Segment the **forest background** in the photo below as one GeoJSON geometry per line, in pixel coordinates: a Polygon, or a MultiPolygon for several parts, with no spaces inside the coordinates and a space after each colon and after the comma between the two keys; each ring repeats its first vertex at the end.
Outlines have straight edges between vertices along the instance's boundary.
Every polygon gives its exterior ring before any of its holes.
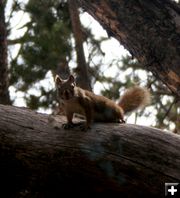
{"type": "MultiPolygon", "coordinates": [[[[2,103],[28,107],[39,112],[48,113],[53,113],[57,111],[58,105],[54,82],[54,77],[57,72],[63,78],[67,78],[70,73],[75,74],[78,85],[84,88],[92,90],[97,94],[101,94],[115,101],[117,101],[127,88],[137,85],[149,88],[152,96],[152,103],[144,110],[138,111],[127,116],[127,122],[150,126],[172,131],[175,133],[180,133],[180,124],[179,120],[180,106],[176,99],[168,89],[157,79],[149,72],[147,72],[141,64],[135,59],[113,38],[89,15],[82,10],[77,8],[77,5],[69,6],[71,1],[43,0],[36,1],[34,0],[25,1],[19,0],[9,0],[5,1],[1,1],[0,15],[5,17],[0,17],[1,29],[4,24],[4,30],[7,43],[7,56],[4,56],[4,63],[7,68],[8,85],[3,87],[5,94],[0,96],[5,98],[2,103]]],[[[0,45],[1,51],[6,46],[0,45]]]]}

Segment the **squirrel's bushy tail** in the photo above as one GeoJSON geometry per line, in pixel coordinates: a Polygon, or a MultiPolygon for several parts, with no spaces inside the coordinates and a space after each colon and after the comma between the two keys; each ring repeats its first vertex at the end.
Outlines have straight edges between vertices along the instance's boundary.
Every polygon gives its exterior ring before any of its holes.
{"type": "Polygon", "coordinates": [[[143,88],[137,86],[129,89],[124,93],[120,99],[119,103],[118,103],[121,108],[123,109],[124,113],[130,112],[137,109],[138,108],[143,107],[149,104],[150,102],[150,94],[148,90],[149,89],[143,88]]]}

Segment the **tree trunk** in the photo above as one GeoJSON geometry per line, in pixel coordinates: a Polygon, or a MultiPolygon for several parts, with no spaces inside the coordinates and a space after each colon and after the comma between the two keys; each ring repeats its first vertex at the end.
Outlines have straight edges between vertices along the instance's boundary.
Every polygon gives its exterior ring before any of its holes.
{"type": "Polygon", "coordinates": [[[121,42],[122,45],[135,57],[143,64],[146,69],[151,71],[154,75],[165,83],[174,94],[180,97],[180,6],[176,3],[170,0],[155,0],[151,1],[147,0],[143,0],[136,1],[130,0],[128,1],[124,0],[118,1],[120,0],[78,0],[79,4],[101,24],[107,31],[109,35],[114,37],[121,42]]]}
{"type": "Polygon", "coordinates": [[[120,125],[111,123],[107,124],[95,123],[90,131],[83,132],[76,128],[72,130],[66,131],[61,128],[61,124],[65,122],[63,117],[53,117],[46,115],[36,113],[26,109],[0,105],[0,166],[1,184],[0,197],[35,197],[49,197],[47,198],[61,197],[63,193],[69,194],[72,193],[86,197],[91,194],[118,195],[118,197],[164,197],[164,182],[180,182],[180,136],[152,128],[141,126],[125,124],[120,125]]]}
{"type": "Polygon", "coordinates": [[[78,7],[76,1],[72,0],[68,0],[68,3],[71,20],[72,27],[75,41],[76,46],[77,62],[77,69],[76,67],[77,78],[76,83],[77,81],[77,85],[84,89],[90,90],[91,92],[91,84],[89,75],[88,68],[85,58],[83,46],[83,41],[84,41],[81,27],[81,23],[80,23],[78,7]]]}
{"type": "Polygon", "coordinates": [[[8,73],[7,54],[7,34],[5,20],[5,15],[4,10],[5,12],[5,7],[6,1],[2,1],[2,0],[0,2],[0,103],[3,104],[10,104],[10,100],[8,88],[9,84],[8,73]]]}

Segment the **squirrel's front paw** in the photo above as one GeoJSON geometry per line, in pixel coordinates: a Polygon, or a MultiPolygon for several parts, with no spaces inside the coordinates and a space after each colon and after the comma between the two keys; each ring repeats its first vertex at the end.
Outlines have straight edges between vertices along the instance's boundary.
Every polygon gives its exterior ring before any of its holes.
{"type": "Polygon", "coordinates": [[[124,119],[120,119],[119,122],[121,124],[126,123],[124,119]]]}
{"type": "Polygon", "coordinates": [[[67,124],[62,124],[62,128],[66,130],[70,129],[74,127],[74,124],[72,123],[65,123],[67,124]]]}
{"type": "Polygon", "coordinates": [[[86,130],[91,129],[91,127],[86,125],[87,124],[84,124],[80,126],[80,130],[83,131],[88,131],[86,130]]]}

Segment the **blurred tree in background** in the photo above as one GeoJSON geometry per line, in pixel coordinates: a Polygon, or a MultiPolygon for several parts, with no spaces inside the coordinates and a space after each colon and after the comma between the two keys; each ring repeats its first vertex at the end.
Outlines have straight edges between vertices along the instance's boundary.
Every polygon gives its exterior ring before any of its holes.
{"type": "MultiPolygon", "coordinates": [[[[77,39],[72,22],[72,17],[69,13],[70,9],[66,0],[41,0],[37,1],[33,0],[25,1],[14,0],[12,4],[10,13],[7,19],[8,31],[9,35],[13,34],[13,26],[10,20],[19,12],[29,13],[29,21],[20,28],[25,29],[24,34],[16,37],[15,39],[8,39],[9,50],[12,51],[12,46],[19,45],[18,51],[15,56],[9,55],[10,75],[10,86],[15,88],[16,92],[22,92],[26,105],[32,109],[50,109],[54,110],[57,106],[56,93],[54,87],[46,82],[46,78],[53,77],[57,73],[66,79],[69,73],[74,73],[78,77],[83,77],[84,70],[78,66],[78,56],[77,39]]],[[[84,46],[88,49],[86,55],[86,70],[88,77],[88,83],[93,88],[95,82],[99,82],[103,88],[101,91],[102,94],[116,101],[123,92],[129,87],[137,85],[148,87],[152,93],[152,103],[148,110],[136,112],[134,121],[137,122],[139,116],[143,116],[148,119],[154,118],[152,125],[159,128],[166,129],[172,129],[176,133],[180,133],[179,119],[178,116],[180,109],[177,99],[173,97],[172,93],[150,73],[144,70],[140,64],[129,56],[121,58],[113,57],[109,63],[105,65],[103,61],[105,54],[101,47],[103,42],[109,39],[108,37],[102,37],[98,39],[92,33],[91,28],[80,24],[82,32],[80,36],[80,46],[84,46]],[[110,72],[112,67],[117,69],[116,75],[105,75],[105,70],[110,72]]],[[[82,12],[80,9],[80,17],[82,12]]]]}
{"type": "MultiPolygon", "coordinates": [[[[144,116],[148,118],[148,117],[152,118],[154,113],[155,118],[154,122],[154,126],[158,128],[171,130],[173,125],[173,132],[176,133],[180,133],[180,122],[179,118],[180,110],[180,104],[178,100],[172,93],[162,82],[155,78],[155,77],[151,72],[147,72],[144,68],[137,60],[133,59],[129,56],[127,56],[122,58],[122,66],[120,66],[120,70],[125,80],[120,82],[118,76],[116,80],[110,79],[109,81],[114,82],[110,85],[112,86],[110,90],[107,90],[103,91],[103,95],[105,95],[108,97],[112,97],[111,94],[111,90],[115,90],[113,91],[117,93],[117,90],[122,90],[120,93],[124,91],[124,89],[125,89],[132,86],[137,85],[148,87],[150,91],[152,94],[152,101],[151,106],[153,107],[153,111],[145,111],[141,110],[136,113],[136,117],[139,116],[144,116]]],[[[118,99],[118,95],[112,94],[117,97],[114,99],[118,99]]]]}
{"type": "Polygon", "coordinates": [[[24,99],[26,100],[27,106],[33,109],[38,109],[39,107],[48,108],[52,108],[55,104],[55,98],[53,89],[48,89],[47,85],[39,84],[40,81],[45,79],[48,72],[55,74],[58,70],[61,65],[65,66],[64,71],[68,73],[68,67],[66,62],[71,59],[71,53],[72,47],[70,42],[71,36],[71,31],[69,19],[68,12],[67,4],[49,0],[45,1],[39,0],[41,1],[30,0],[26,4],[15,2],[19,5],[17,10],[22,10],[30,15],[30,20],[22,27],[27,27],[24,35],[16,40],[20,45],[19,51],[16,57],[12,59],[10,63],[11,67],[11,79],[10,84],[14,86],[17,91],[21,91],[25,93],[24,99]],[[33,89],[37,90],[37,95],[29,93],[29,89],[33,89]]]}
{"type": "MultiPolygon", "coordinates": [[[[21,28],[27,28],[23,36],[14,40],[9,40],[9,45],[20,44],[20,47],[16,57],[11,59],[10,63],[11,67],[10,70],[11,76],[10,85],[13,85],[17,91],[25,92],[24,98],[28,106],[32,109],[38,109],[39,107],[48,108],[53,108],[56,104],[55,98],[56,94],[52,88],[48,89],[47,85],[39,84],[40,81],[45,79],[49,71],[53,76],[58,72],[62,78],[66,78],[73,69],[69,68],[69,64],[72,59],[75,49],[74,38],[72,32],[72,28],[67,1],[48,0],[46,1],[42,0],[38,1],[33,0],[29,0],[26,5],[22,2],[14,1],[14,5],[12,7],[16,6],[16,11],[22,10],[30,15],[30,20],[21,28]],[[28,91],[33,89],[37,91],[37,95],[32,94],[28,91]]],[[[84,35],[83,35],[84,43],[88,39],[88,43],[93,43],[94,39],[90,29],[83,28],[84,35]]],[[[79,71],[79,66],[74,68],[74,72],[79,71]]],[[[100,45],[98,40],[96,40],[96,46],[100,45]]],[[[94,47],[90,53],[93,55],[94,47]]]]}
{"type": "Polygon", "coordinates": [[[8,67],[7,50],[7,30],[5,20],[5,11],[6,1],[0,1],[0,103],[3,104],[10,104],[10,98],[8,88],[9,84],[8,67]]]}

